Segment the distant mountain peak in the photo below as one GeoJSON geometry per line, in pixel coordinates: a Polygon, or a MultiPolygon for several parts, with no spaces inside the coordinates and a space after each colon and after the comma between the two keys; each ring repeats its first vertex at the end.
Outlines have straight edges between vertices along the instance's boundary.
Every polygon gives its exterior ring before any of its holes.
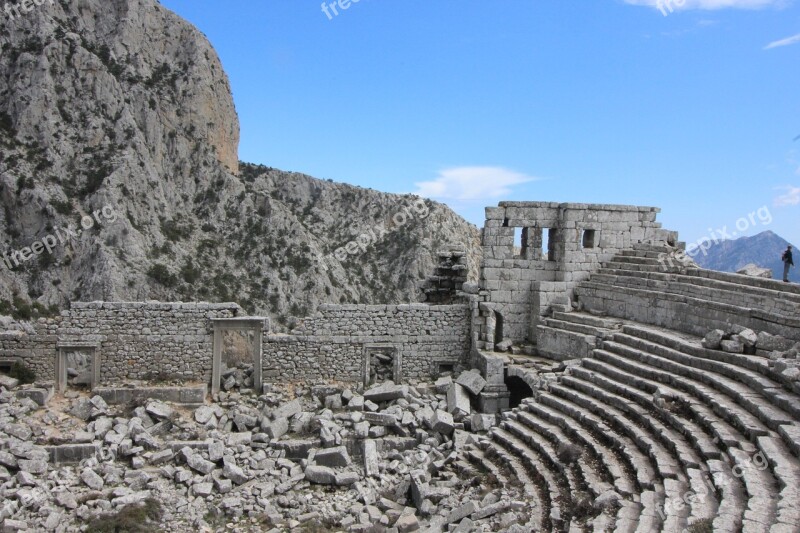
{"type": "MultiPolygon", "coordinates": [[[[693,259],[703,268],[729,272],[734,272],[749,264],[754,264],[760,267],[772,269],[775,279],[781,279],[783,271],[781,256],[783,252],[790,243],[772,231],[766,230],[755,235],[742,237],[732,240],[717,241],[702,253],[698,253],[693,259]]],[[[796,268],[790,270],[789,280],[800,282],[800,270],[796,268]]]]}

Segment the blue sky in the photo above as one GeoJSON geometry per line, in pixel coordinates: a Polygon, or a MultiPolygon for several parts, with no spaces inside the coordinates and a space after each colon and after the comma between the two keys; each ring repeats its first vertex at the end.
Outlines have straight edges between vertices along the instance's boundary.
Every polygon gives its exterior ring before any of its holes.
{"type": "Polygon", "coordinates": [[[800,245],[800,155],[800,109],[800,0],[659,0],[611,0],[363,0],[324,14],[320,0],[162,0],[163,4],[198,26],[215,46],[230,77],[241,124],[240,159],[389,192],[417,192],[446,203],[476,225],[483,224],[483,208],[503,200],[541,200],[652,205],[663,207],[659,220],[690,243],[722,228],[741,236],[769,229],[800,245]]]}

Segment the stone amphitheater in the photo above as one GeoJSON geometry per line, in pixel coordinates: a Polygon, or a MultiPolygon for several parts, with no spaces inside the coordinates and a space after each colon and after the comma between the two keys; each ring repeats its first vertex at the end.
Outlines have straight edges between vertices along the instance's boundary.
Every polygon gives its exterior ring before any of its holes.
{"type": "MultiPolygon", "coordinates": [[[[272,334],[264,318],[243,316],[236,304],[76,303],[59,318],[38,323],[33,331],[0,335],[0,362],[21,359],[54,384],[36,383],[39,389],[67,390],[65,357],[72,351],[89,351],[90,386],[108,399],[115,384],[168,371],[186,381],[210,385],[213,400],[237,381],[221,366],[222,332],[229,329],[253,332],[253,369],[247,385],[257,390],[285,382],[346,383],[377,398],[396,398],[392,384],[434,382],[446,397],[415,430],[419,443],[440,432],[456,442],[458,471],[490,474],[500,487],[513,487],[525,496],[525,520],[513,531],[724,532],[800,532],[800,287],[771,280],[700,269],[690,261],[676,261],[686,246],[655,220],[659,209],[648,207],[537,202],[504,202],[488,209],[482,236],[484,255],[479,283],[467,283],[463,252],[443,250],[441,267],[423,286],[428,302],[392,306],[326,305],[289,335],[272,334]]],[[[481,528],[470,520],[492,515],[471,504],[424,525],[431,531],[512,531],[494,523],[481,528]]],[[[372,413],[367,419],[412,437],[389,410],[372,413]]],[[[418,526],[384,523],[380,531],[414,531],[418,526]]],[[[422,513],[429,499],[411,494],[422,513]]],[[[325,402],[325,407],[342,408],[341,397],[325,402]]],[[[426,484],[411,478],[412,494],[426,484]]]]}

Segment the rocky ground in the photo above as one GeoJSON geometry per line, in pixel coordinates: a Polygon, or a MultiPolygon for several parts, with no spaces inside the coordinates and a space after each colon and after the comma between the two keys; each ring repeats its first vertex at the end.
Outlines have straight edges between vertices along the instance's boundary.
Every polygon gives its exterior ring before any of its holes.
{"type": "MultiPolygon", "coordinates": [[[[470,414],[470,391],[481,387],[480,375],[465,372],[456,383],[445,377],[436,383],[398,386],[389,382],[362,392],[338,385],[266,387],[261,396],[246,388],[219,393],[214,402],[192,409],[151,400],[139,405],[108,406],[100,396],[74,392],[52,398],[45,407],[17,394],[19,388],[10,377],[0,378],[0,516],[7,531],[392,531],[529,531],[525,524],[530,512],[521,487],[497,486],[496,479],[461,460],[459,451],[496,423],[493,415],[470,414]],[[57,464],[50,460],[50,446],[66,443],[94,443],[97,451],[79,463],[57,464]]],[[[247,383],[243,372],[233,374],[238,383],[247,383]]]]}

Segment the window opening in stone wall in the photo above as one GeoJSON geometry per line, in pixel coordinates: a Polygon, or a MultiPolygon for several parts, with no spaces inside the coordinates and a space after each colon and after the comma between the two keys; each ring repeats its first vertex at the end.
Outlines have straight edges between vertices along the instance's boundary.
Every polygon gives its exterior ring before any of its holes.
{"type": "Polygon", "coordinates": [[[13,365],[14,365],[15,361],[9,360],[0,360],[0,374],[4,374],[8,375],[11,373],[13,365]]]}
{"type": "Polygon", "coordinates": [[[513,254],[516,258],[524,255],[524,247],[525,249],[523,234],[523,228],[515,227],[514,230],[514,245],[513,254]]]}
{"type": "Polygon", "coordinates": [[[502,226],[503,227],[509,227],[509,220],[508,218],[504,218],[504,220],[502,226]]]}
{"type": "Polygon", "coordinates": [[[438,363],[438,371],[437,373],[439,377],[453,376],[455,369],[455,365],[451,363],[438,363]]]}
{"type": "Polygon", "coordinates": [[[582,249],[591,249],[595,247],[595,241],[596,235],[595,230],[591,229],[587,229],[583,231],[582,240],[582,249]]]}
{"type": "Polygon", "coordinates": [[[503,327],[503,315],[496,311],[494,311],[495,317],[494,342],[495,346],[499,344],[503,341],[504,334],[503,327]]]}
{"type": "Polygon", "coordinates": [[[557,237],[557,229],[553,228],[549,228],[545,233],[544,231],[543,241],[545,241],[543,245],[543,251],[546,252],[546,256],[548,261],[556,261],[556,252],[555,252],[557,237]]]}
{"type": "Polygon", "coordinates": [[[367,385],[369,386],[388,381],[394,381],[395,375],[396,359],[396,350],[389,348],[383,349],[373,349],[368,352],[368,376],[367,385]]]}
{"type": "Polygon", "coordinates": [[[254,345],[256,332],[248,330],[229,330],[224,332],[221,365],[221,389],[227,391],[238,389],[249,389],[253,388],[254,352],[254,345]]]}

